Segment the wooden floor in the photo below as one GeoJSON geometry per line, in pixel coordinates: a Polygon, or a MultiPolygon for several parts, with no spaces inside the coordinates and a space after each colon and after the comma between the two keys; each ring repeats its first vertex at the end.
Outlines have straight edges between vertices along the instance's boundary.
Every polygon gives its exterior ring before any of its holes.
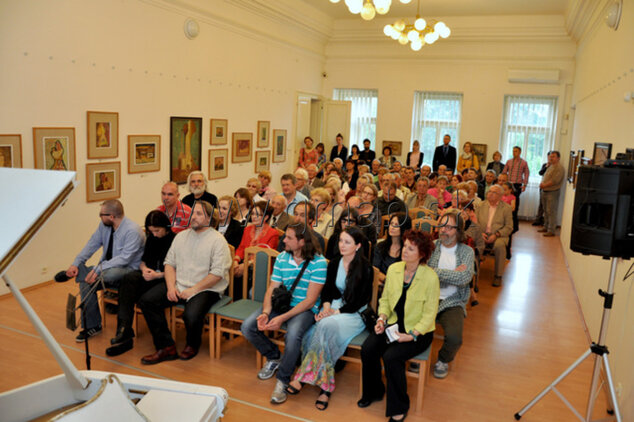
{"type": "MultiPolygon", "coordinates": [[[[515,414],[587,349],[587,338],[566,268],[558,238],[543,238],[526,222],[514,238],[513,259],[507,264],[502,288],[491,287],[493,257],[484,263],[481,274],[479,305],[471,309],[465,322],[464,343],[445,380],[428,379],[422,415],[409,415],[408,420],[429,421],[512,421],[515,414]]],[[[147,327],[141,322],[134,349],[114,359],[108,358],[104,352],[115,329],[115,316],[108,315],[106,332],[90,341],[93,369],[151,376],[223,387],[229,392],[230,399],[224,421],[344,420],[384,421],[385,403],[376,403],[365,409],[357,409],[359,366],[350,364],[337,375],[337,389],[326,412],[320,412],[313,407],[318,391],[311,387],[281,405],[273,405],[268,402],[275,380],[259,381],[256,377],[254,348],[239,338],[224,350],[221,360],[210,359],[206,348],[190,362],[174,361],[148,367],[140,364],[140,357],[154,351],[147,327]]],[[[8,296],[0,301],[0,392],[62,373],[14,299],[8,296]]],[[[75,283],[53,284],[27,292],[26,297],[78,368],[85,369],[83,345],[75,343],[74,334],[64,327],[64,310],[67,293],[76,291],[75,283]]],[[[592,368],[589,360],[560,385],[560,389],[576,408],[584,414],[592,368]]],[[[523,421],[572,421],[576,418],[554,393],[550,393],[522,417],[523,421]]],[[[605,417],[605,400],[601,394],[595,413],[596,417],[605,417]]],[[[183,347],[184,334],[181,330],[177,338],[178,348],[183,347]]],[[[435,358],[440,342],[435,340],[432,354],[435,358]]],[[[410,380],[410,392],[415,392],[415,380],[410,380]]]]}

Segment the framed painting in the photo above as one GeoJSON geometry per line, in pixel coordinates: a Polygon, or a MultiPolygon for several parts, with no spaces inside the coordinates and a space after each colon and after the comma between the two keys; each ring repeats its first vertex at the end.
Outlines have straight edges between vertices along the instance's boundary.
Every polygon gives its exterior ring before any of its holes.
{"type": "Polygon", "coordinates": [[[273,143],[274,141],[273,150],[273,162],[284,162],[286,159],[286,150],[287,130],[283,129],[273,129],[273,143]]]}
{"type": "Polygon", "coordinates": [[[121,179],[120,162],[106,162],[104,163],[90,163],[86,164],[86,176],[87,198],[87,202],[95,202],[118,198],[121,196],[121,179]]]}
{"type": "Polygon", "coordinates": [[[487,149],[487,144],[480,144],[472,143],[473,153],[477,156],[479,165],[481,166],[486,165],[487,149]]]}
{"type": "Polygon", "coordinates": [[[234,132],[232,135],[232,163],[240,163],[249,162],[252,160],[253,150],[253,133],[238,132],[234,132]]]}
{"type": "Polygon", "coordinates": [[[34,151],[35,169],[60,170],[76,170],[75,135],[75,128],[33,127],[34,151]]]}
{"type": "Polygon", "coordinates": [[[228,119],[210,119],[210,145],[227,145],[228,119]]]}
{"type": "Polygon", "coordinates": [[[270,151],[256,151],[255,156],[255,172],[256,174],[262,171],[270,171],[270,155],[271,157],[270,151]]]}
{"type": "Polygon", "coordinates": [[[114,158],[118,157],[118,113],[114,112],[109,112],[87,111],[87,121],[88,135],[87,133],[88,147],[88,159],[114,158]]]}
{"type": "Polygon", "coordinates": [[[0,134],[0,167],[5,167],[22,168],[22,159],[21,134],[0,134]]]}
{"type": "Polygon", "coordinates": [[[258,136],[257,145],[258,148],[265,148],[269,146],[270,121],[257,121],[257,132],[258,136]]]}
{"type": "Polygon", "coordinates": [[[401,156],[402,152],[402,142],[398,141],[393,141],[385,140],[382,142],[382,146],[381,150],[386,147],[390,147],[392,151],[392,155],[395,156],[401,156]]]}
{"type": "Polygon", "coordinates": [[[568,166],[567,175],[567,180],[570,184],[571,183],[573,182],[574,168],[574,164],[576,159],[576,155],[575,151],[570,151],[568,166]]]}
{"type": "Polygon", "coordinates": [[[611,158],[612,143],[595,142],[594,145],[592,161],[595,165],[602,166],[604,162],[611,158]]]}
{"type": "Polygon", "coordinates": [[[160,135],[128,135],[128,173],[135,173],[154,172],[160,170],[160,155],[161,139],[160,135]]]}
{"type": "Polygon", "coordinates": [[[187,181],[187,177],[191,171],[201,170],[201,142],[202,118],[190,117],[170,117],[170,180],[178,184],[185,184],[187,181]]]}
{"type": "Polygon", "coordinates": [[[209,150],[209,164],[208,179],[210,180],[226,178],[228,175],[228,149],[219,149],[215,150],[209,150]]]}

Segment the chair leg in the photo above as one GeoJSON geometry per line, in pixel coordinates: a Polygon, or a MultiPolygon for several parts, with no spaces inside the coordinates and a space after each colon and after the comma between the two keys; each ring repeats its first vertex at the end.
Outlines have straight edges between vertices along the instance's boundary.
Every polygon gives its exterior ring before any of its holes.
{"type": "Polygon", "coordinates": [[[221,316],[219,315],[215,315],[216,321],[215,326],[216,324],[215,337],[216,335],[215,348],[215,357],[216,359],[220,359],[221,353],[221,338],[222,334],[221,330],[222,324],[221,316]]]}
{"type": "Polygon", "coordinates": [[[418,377],[417,396],[416,401],[416,405],[415,414],[421,414],[423,405],[424,390],[427,378],[428,366],[428,361],[426,360],[424,361],[419,361],[420,365],[418,377]]]}
{"type": "Polygon", "coordinates": [[[105,331],[106,325],[106,320],[105,315],[106,317],[105,307],[104,294],[103,290],[99,290],[97,294],[98,294],[98,300],[100,308],[102,326],[105,331]]]}
{"type": "Polygon", "coordinates": [[[209,355],[212,359],[215,355],[214,350],[214,346],[215,340],[214,342],[215,330],[215,317],[213,314],[209,315],[209,355]]]}

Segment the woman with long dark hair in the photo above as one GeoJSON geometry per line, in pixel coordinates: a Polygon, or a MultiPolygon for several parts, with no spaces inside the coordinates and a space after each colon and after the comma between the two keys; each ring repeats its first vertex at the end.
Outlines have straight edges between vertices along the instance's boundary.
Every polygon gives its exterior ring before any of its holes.
{"type": "Polygon", "coordinates": [[[327,270],[326,281],[321,295],[322,309],[315,317],[316,323],[304,336],[302,347],[302,363],[286,390],[288,394],[298,394],[305,383],[317,386],[321,389],[315,405],[320,410],[325,410],[328,406],[329,397],[335,388],[335,363],[342,356],[351,340],[366,328],[360,314],[367,307],[371,299],[373,274],[372,267],[364,255],[362,244],[366,238],[361,229],[356,227],[349,227],[342,232],[339,241],[340,256],[330,261],[327,270]]]}
{"type": "Polygon", "coordinates": [[[379,277],[382,282],[385,278],[388,267],[394,263],[401,261],[402,240],[402,236],[404,232],[411,229],[411,219],[404,213],[394,213],[389,221],[386,239],[378,243],[374,252],[373,265],[379,269],[380,273],[379,277]]]}
{"type": "Polygon", "coordinates": [[[364,234],[365,238],[363,242],[364,255],[370,259],[370,254],[376,244],[376,232],[375,227],[370,220],[360,214],[355,208],[349,207],[345,207],[342,212],[340,217],[334,225],[334,230],[327,243],[325,255],[326,259],[331,260],[339,256],[339,239],[341,234],[346,228],[355,226],[360,227],[364,234]]]}

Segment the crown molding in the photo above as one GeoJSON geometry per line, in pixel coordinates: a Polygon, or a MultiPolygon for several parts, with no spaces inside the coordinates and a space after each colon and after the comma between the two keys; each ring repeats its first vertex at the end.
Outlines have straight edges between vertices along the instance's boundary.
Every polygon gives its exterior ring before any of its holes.
{"type": "Polygon", "coordinates": [[[566,29],[573,39],[578,42],[582,42],[586,37],[597,25],[601,20],[604,11],[611,2],[611,0],[570,0],[565,14],[565,21],[566,29]]]}

